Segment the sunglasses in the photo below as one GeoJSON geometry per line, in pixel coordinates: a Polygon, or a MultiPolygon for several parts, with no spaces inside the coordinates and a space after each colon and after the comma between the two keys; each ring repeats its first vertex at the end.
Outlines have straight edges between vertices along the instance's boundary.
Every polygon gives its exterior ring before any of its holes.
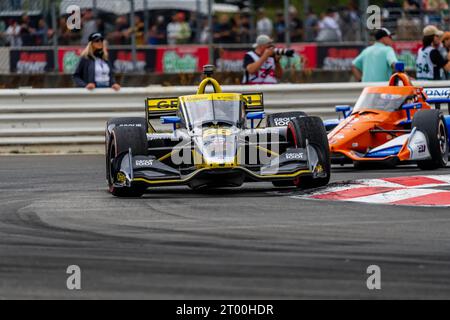
{"type": "Polygon", "coordinates": [[[104,40],[100,38],[98,39],[94,39],[93,42],[96,43],[103,42],[104,40]]]}

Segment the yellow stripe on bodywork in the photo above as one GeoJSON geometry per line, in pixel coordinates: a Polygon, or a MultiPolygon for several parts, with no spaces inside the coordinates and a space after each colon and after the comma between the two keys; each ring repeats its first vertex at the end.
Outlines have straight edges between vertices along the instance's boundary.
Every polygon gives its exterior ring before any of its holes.
{"type": "Polygon", "coordinates": [[[179,98],[184,102],[189,102],[208,101],[216,100],[229,101],[239,101],[241,100],[241,96],[240,94],[232,93],[212,93],[208,94],[202,94],[183,96],[179,98]]]}
{"type": "MultiPolygon", "coordinates": [[[[210,168],[204,168],[196,171],[189,175],[185,178],[181,179],[163,180],[150,180],[143,178],[136,178],[131,181],[135,182],[143,182],[151,184],[159,184],[182,183],[188,181],[201,172],[211,170],[210,168]]],[[[257,178],[261,179],[282,178],[295,178],[303,174],[313,173],[309,170],[300,170],[296,172],[291,174],[287,174],[261,175],[255,173],[245,168],[241,167],[237,167],[236,170],[242,170],[257,178]]]]}
{"type": "Polygon", "coordinates": [[[149,111],[152,112],[159,112],[164,111],[162,112],[177,111],[178,109],[178,98],[154,98],[150,99],[151,98],[147,99],[147,106],[149,111]]]}

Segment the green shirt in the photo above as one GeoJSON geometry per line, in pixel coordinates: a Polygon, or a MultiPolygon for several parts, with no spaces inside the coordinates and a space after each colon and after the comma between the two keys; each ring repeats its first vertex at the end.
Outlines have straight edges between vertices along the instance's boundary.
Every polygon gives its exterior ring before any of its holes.
{"type": "Polygon", "coordinates": [[[362,82],[377,82],[388,81],[392,73],[392,65],[398,62],[394,49],[379,42],[376,43],[362,51],[360,55],[353,60],[352,64],[362,72],[362,82]]]}

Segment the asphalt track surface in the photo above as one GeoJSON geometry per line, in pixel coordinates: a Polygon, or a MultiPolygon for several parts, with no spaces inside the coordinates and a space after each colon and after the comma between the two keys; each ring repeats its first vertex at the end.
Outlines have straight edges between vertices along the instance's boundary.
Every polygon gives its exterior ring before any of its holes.
{"type": "MultiPolygon", "coordinates": [[[[103,156],[9,156],[0,158],[0,299],[70,298],[93,299],[133,298],[148,299],[284,299],[319,298],[357,299],[406,298],[450,298],[450,208],[396,207],[392,206],[296,199],[274,193],[270,184],[249,184],[237,189],[221,190],[199,193],[186,188],[168,188],[149,191],[143,199],[117,199],[106,193],[103,156]],[[82,271],[82,291],[69,291],[66,287],[68,265],[79,265],[82,271]],[[368,265],[378,265],[381,269],[381,290],[368,290],[366,285],[368,265]]],[[[349,167],[334,167],[333,181],[425,174],[448,174],[450,168],[431,172],[422,172],[413,166],[388,170],[356,171],[349,167]]]]}

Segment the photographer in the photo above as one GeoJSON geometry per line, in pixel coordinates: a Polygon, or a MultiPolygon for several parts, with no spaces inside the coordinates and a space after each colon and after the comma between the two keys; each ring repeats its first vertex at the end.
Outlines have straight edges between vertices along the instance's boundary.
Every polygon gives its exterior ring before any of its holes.
{"type": "Polygon", "coordinates": [[[280,50],[275,49],[272,39],[266,35],[261,35],[257,37],[256,42],[253,46],[254,50],[247,52],[244,58],[243,66],[244,68],[244,73],[243,84],[276,84],[283,74],[283,71],[280,62],[281,55],[275,53],[280,50]]]}

